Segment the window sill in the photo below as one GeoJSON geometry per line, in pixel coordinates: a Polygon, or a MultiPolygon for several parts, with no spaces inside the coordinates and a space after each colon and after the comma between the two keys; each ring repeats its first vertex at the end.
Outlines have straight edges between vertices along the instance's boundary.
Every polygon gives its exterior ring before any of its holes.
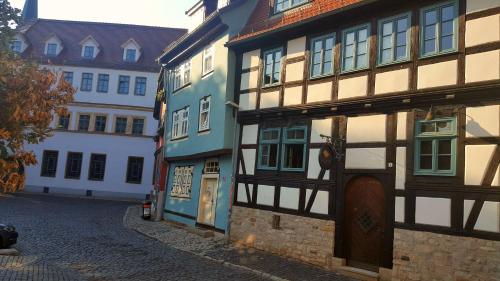
{"type": "Polygon", "coordinates": [[[411,62],[409,59],[400,59],[402,60],[398,60],[389,62],[382,63],[378,63],[376,67],[378,68],[382,68],[396,65],[401,64],[403,64],[411,62]]]}
{"type": "Polygon", "coordinates": [[[341,71],[339,75],[339,76],[346,75],[354,74],[360,72],[366,71],[369,70],[369,67],[365,67],[363,68],[348,70],[347,71],[341,70],[341,71]]]}
{"type": "Polygon", "coordinates": [[[212,69],[212,70],[206,73],[202,73],[201,79],[203,80],[204,79],[210,76],[214,73],[214,69],[212,69]]]}
{"type": "Polygon", "coordinates": [[[331,74],[318,75],[313,77],[309,77],[309,81],[321,80],[321,79],[330,77],[334,77],[336,75],[333,73],[329,73],[331,74]]]}
{"type": "Polygon", "coordinates": [[[128,91],[127,93],[121,93],[117,92],[117,94],[122,95],[129,95],[128,91]]]}
{"type": "Polygon", "coordinates": [[[190,82],[186,84],[174,90],[173,90],[172,94],[175,94],[188,87],[191,86],[191,82],[190,82]]]}
{"type": "Polygon", "coordinates": [[[105,180],[103,179],[89,179],[91,178],[87,179],[90,181],[95,181],[102,182],[105,180]]]}
{"type": "Polygon", "coordinates": [[[145,94],[138,94],[134,93],[134,96],[145,96],[145,94]]]}
{"type": "Polygon", "coordinates": [[[448,172],[438,173],[440,172],[414,172],[414,176],[427,176],[440,177],[438,176],[447,177],[452,177],[456,176],[456,173],[448,172]]]}
{"type": "Polygon", "coordinates": [[[262,84],[261,89],[267,89],[275,87],[279,87],[283,85],[282,84],[281,82],[279,83],[271,84],[267,85],[263,85],[262,84]]]}
{"type": "Polygon", "coordinates": [[[141,184],[141,182],[131,181],[126,181],[126,183],[131,184],[141,184]]]}
{"type": "Polygon", "coordinates": [[[422,60],[429,59],[442,56],[458,54],[459,53],[458,50],[454,49],[453,50],[445,51],[437,53],[431,54],[426,54],[428,55],[422,54],[420,54],[419,60],[422,60]]]}
{"type": "Polygon", "coordinates": [[[171,142],[175,142],[184,140],[188,139],[188,137],[190,136],[187,135],[183,136],[175,138],[170,139],[171,142]]]}
{"type": "Polygon", "coordinates": [[[107,95],[108,91],[98,91],[98,90],[95,92],[100,93],[106,93],[107,95]]]}
{"type": "Polygon", "coordinates": [[[80,177],[64,177],[64,179],[76,180],[80,180],[80,177]]]}
{"type": "Polygon", "coordinates": [[[211,130],[209,129],[205,129],[203,130],[199,130],[198,133],[199,137],[201,135],[205,135],[209,134],[211,130]]]}

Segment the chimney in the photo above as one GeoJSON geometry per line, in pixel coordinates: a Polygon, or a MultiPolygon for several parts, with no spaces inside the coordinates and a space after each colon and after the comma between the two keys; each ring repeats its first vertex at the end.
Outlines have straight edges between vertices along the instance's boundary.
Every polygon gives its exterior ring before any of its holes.
{"type": "Polygon", "coordinates": [[[22,18],[23,22],[25,22],[34,21],[38,19],[38,0],[26,0],[25,3],[24,7],[22,11],[22,18]]]}

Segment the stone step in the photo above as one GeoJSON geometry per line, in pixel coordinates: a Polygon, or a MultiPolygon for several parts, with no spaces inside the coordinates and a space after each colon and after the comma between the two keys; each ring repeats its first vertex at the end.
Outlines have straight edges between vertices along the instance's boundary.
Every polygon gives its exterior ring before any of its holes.
{"type": "Polygon", "coordinates": [[[362,269],[347,266],[343,266],[339,268],[339,273],[346,276],[360,280],[365,281],[379,281],[379,275],[378,273],[362,269]]]}

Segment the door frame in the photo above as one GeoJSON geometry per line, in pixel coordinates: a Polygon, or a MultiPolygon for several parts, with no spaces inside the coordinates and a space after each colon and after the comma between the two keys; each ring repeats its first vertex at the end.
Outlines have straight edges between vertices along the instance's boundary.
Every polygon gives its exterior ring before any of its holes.
{"type": "Polygon", "coordinates": [[[347,237],[345,237],[345,192],[348,184],[352,179],[365,176],[374,178],[380,181],[383,187],[385,199],[385,220],[384,238],[382,242],[382,248],[379,267],[392,268],[393,260],[393,248],[394,226],[394,211],[395,193],[394,184],[391,180],[391,174],[384,171],[358,171],[360,170],[351,172],[345,171],[340,184],[337,186],[336,203],[335,233],[334,250],[334,256],[340,258],[347,259],[346,247],[347,237]]]}
{"type": "Polygon", "coordinates": [[[216,213],[218,192],[219,188],[219,174],[202,174],[201,178],[199,194],[198,205],[197,217],[196,221],[198,224],[205,225],[212,227],[215,227],[216,213]],[[215,202],[212,206],[213,214],[213,224],[207,224],[203,222],[200,221],[200,214],[203,209],[204,211],[204,208],[200,208],[202,201],[202,195],[204,186],[203,184],[206,179],[216,179],[216,189],[214,193],[215,198],[215,202]]]}

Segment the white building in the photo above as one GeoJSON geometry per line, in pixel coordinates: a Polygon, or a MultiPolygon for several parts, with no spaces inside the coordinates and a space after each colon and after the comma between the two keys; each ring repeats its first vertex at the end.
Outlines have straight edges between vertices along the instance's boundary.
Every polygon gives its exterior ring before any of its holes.
{"type": "Polygon", "coordinates": [[[184,29],[178,29],[103,23],[80,22],[38,19],[34,18],[22,27],[12,44],[12,49],[25,58],[37,61],[41,67],[63,75],[77,90],[73,102],[68,106],[69,116],[55,116],[52,126],[54,130],[53,136],[38,145],[28,145],[25,149],[34,151],[39,164],[26,168],[26,190],[36,192],[65,193],[104,197],[143,198],[151,191],[155,144],[152,138],[156,135],[157,125],[153,118],[153,109],[157,86],[159,66],[154,61],[166,46],[185,33],[184,29]]]}

